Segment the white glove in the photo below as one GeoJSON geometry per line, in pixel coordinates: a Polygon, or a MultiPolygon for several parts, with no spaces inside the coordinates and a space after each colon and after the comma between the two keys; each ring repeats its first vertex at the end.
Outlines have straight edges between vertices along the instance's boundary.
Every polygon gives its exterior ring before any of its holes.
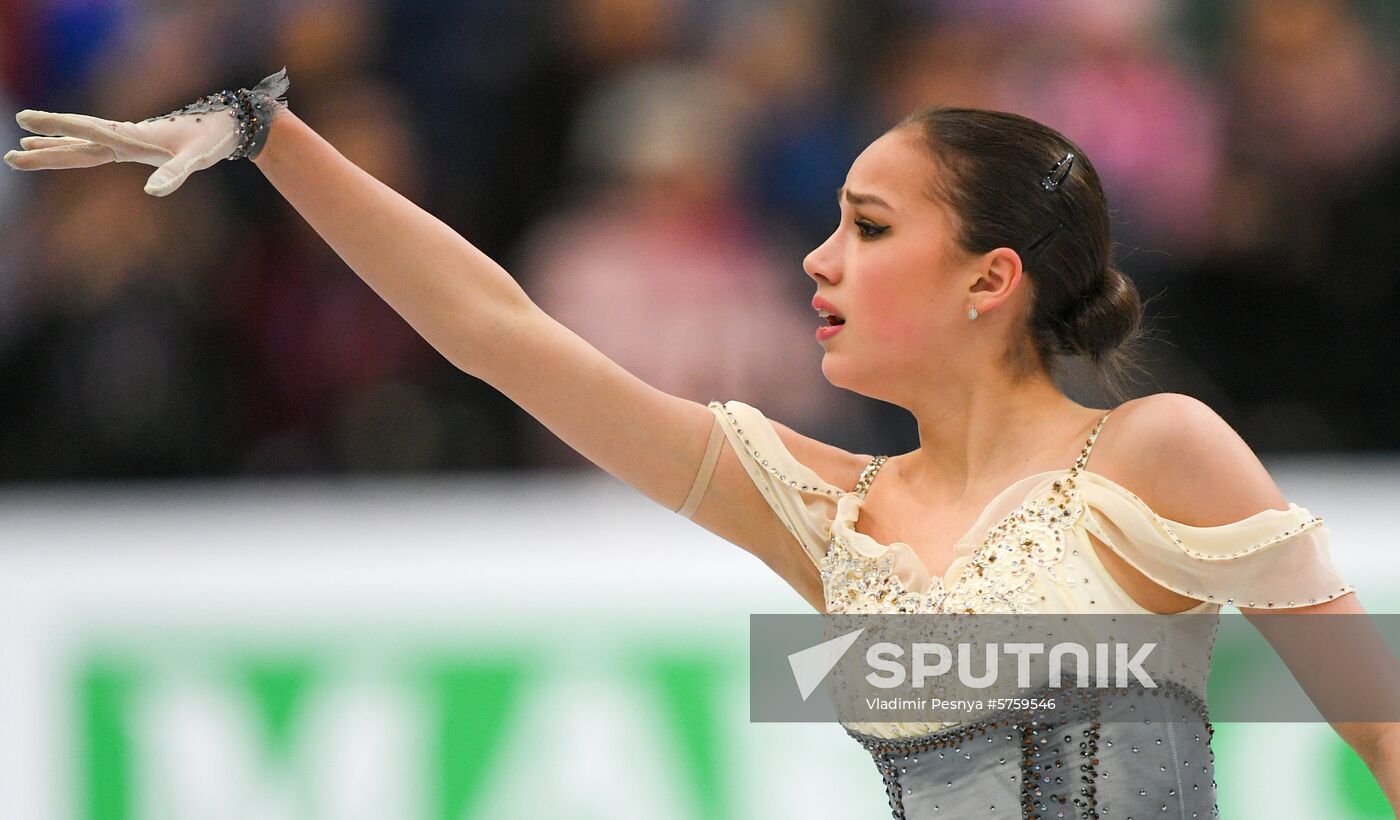
{"type": "Polygon", "coordinates": [[[285,67],[253,88],[210,95],[175,111],[138,122],[117,122],[81,114],[54,113],[28,109],[17,112],[16,122],[27,131],[48,136],[25,137],[20,140],[21,150],[7,152],[2,159],[13,168],[24,171],[91,167],[111,162],[138,162],[158,167],[145,184],[144,192],[162,198],[179,188],[190,174],[209,167],[224,159],[255,158],[265,143],[267,130],[276,114],[287,107],[284,96],[289,86],[285,67]]]}

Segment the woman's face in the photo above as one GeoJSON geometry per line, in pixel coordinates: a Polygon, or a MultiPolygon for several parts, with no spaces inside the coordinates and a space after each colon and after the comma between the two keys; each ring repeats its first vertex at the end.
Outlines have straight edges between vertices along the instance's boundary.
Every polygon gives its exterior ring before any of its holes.
{"type": "Polygon", "coordinates": [[[854,161],[840,195],[840,223],[834,232],[804,259],[804,269],[817,284],[816,296],[847,321],[838,328],[818,329],[818,343],[824,347],[823,372],[832,384],[896,403],[903,397],[901,384],[927,383],[927,377],[946,372],[960,351],[959,341],[966,333],[969,285],[977,281],[973,259],[954,244],[952,218],[924,194],[924,187],[936,171],[916,133],[897,129],[878,138],[854,161]]]}

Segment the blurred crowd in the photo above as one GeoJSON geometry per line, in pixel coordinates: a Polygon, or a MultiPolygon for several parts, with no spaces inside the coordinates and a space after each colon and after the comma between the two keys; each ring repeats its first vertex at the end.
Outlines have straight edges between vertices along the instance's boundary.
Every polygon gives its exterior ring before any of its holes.
{"type": "MultiPolygon", "coordinates": [[[[1021,112],[1060,130],[1085,149],[1101,173],[1112,211],[1119,264],[1144,294],[1152,337],[1134,393],[1187,392],[1211,404],[1259,451],[1400,450],[1400,5],[1390,0],[684,0],[200,0],[0,0],[0,111],[35,108],[135,121],[288,67],[292,108],[350,159],[446,222],[506,266],[545,310],[651,385],[696,400],[739,399],[802,431],[862,452],[901,452],[916,445],[914,422],[902,410],[830,387],[822,376],[803,258],[838,222],[835,193],[856,154],[903,115],[928,104],[964,105],[1021,112]]],[[[148,165],[0,176],[0,478],[10,481],[171,476],[580,467],[583,461],[491,387],[452,368],[347,268],[248,162],[227,162],[195,175],[169,199],[143,194],[148,165]]],[[[1085,403],[1108,404],[1083,370],[1070,370],[1065,388],[1085,403]]],[[[3,148],[17,147],[21,133],[9,114],[0,118],[3,148]]]]}

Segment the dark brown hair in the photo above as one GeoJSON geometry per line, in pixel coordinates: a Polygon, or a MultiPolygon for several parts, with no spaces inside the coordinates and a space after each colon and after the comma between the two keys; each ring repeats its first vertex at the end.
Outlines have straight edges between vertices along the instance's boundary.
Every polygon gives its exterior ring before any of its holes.
{"type": "Polygon", "coordinates": [[[957,244],[970,254],[982,254],[1003,246],[1018,251],[1031,286],[1029,332],[1007,351],[1007,363],[1023,374],[1039,368],[1054,376],[1063,356],[1083,356],[1091,363],[1102,384],[1120,401],[1123,396],[1121,379],[1128,367],[1136,367],[1134,346],[1142,339],[1143,306],[1135,285],[1113,265],[1109,212],[1096,170],[1081,149],[1058,132],[1022,115],[973,108],[931,107],[913,113],[890,130],[909,129],[920,135],[939,173],[927,192],[931,199],[948,208],[958,221],[957,244]],[[1075,155],[1068,174],[1053,192],[1042,186],[1042,180],[1069,151],[1075,155]],[[1031,246],[1054,230],[1052,237],[1032,252],[1031,246]]]}

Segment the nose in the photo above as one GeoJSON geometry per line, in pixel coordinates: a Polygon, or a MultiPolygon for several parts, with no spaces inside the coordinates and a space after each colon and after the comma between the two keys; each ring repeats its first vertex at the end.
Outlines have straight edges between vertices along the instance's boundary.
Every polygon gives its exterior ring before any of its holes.
{"type": "Polygon", "coordinates": [[[831,284],[838,282],[841,277],[835,245],[840,231],[839,226],[822,244],[808,253],[803,262],[804,271],[814,280],[831,284]]]}

